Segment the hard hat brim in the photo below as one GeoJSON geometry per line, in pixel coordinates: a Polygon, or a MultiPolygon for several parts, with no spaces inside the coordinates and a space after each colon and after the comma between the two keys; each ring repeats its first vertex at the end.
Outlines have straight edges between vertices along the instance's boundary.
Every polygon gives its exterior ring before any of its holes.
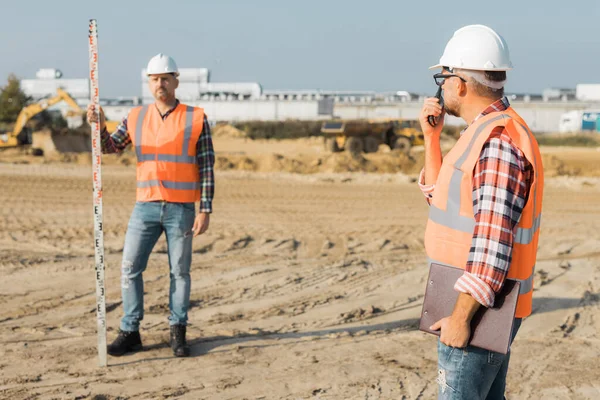
{"type": "Polygon", "coordinates": [[[176,77],[177,77],[181,74],[178,72],[158,72],[154,73],[146,73],[147,76],[155,75],[168,74],[172,74],[176,77]]]}
{"type": "Polygon", "coordinates": [[[477,71],[509,71],[513,69],[514,67],[495,68],[491,69],[481,68],[471,68],[457,67],[450,65],[437,64],[430,67],[428,68],[431,70],[444,67],[444,66],[448,66],[452,68],[477,71]]]}

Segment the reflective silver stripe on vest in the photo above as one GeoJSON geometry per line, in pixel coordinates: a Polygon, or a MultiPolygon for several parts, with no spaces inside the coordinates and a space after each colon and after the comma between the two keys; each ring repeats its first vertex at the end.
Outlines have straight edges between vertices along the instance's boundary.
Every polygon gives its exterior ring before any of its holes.
{"type": "MultiPolygon", "coordinates": [[[[539,215],[538,215],[536,210],[537,206],[537,198],[538,176],[537,160],[535,160],[535,154],[532,161],[535,173],[535,178],[536,182],[534,187],[533,200],[533,212],[534,220],[531,228],[518,228],[515,237],[515,242],[521,244],[529,244],[533,239],[535,233],[540,226],[541,220],[541,211],[539,215]]],[[[531,146],[533,149],[532,143],[531,132],[523,124],[519,123],[524,130],[527,134],[531,146]]]]}
{"type": "MultiPolygon", "coordinates": [[[[466,160],[475,142],[483,130],[489,125],[501,119],[510,119],[512,118],[504,113],[487,121],[478,127],[467,147],[467,148],[454,164],[455,168],[452,174],[448,191],[446,210],[440,209],[433,205],[430,206],[429,218],[436,223],[458,231],[469,233],[473,233],[475,226],[475,218],[460,216],[461,184],[464,172],[460,169],[466,160]]],[[[533,162],[536,175],[536,183],[533,196],[534,206],[533,213],[535,217],[531,228],[518,228],[513,242],[520,244],[530,244],[536,232],[540,225],[541,219],[541,214],[536,216],[537,180],[538,169],[534,158],[533,162]]],[[[529,139],[531,142],[530,131],[520,124],[527,133],[529,139]]]]}
{"type": "Polygon", "coordinates": [[[158,154],[159,155],[153,154],[143,154],[138,157],[138,162],[151,161],[162,161],[175,163],[194,164],[197,159],[193,156],[182,156],[178,155],[158,154]]]}
{"type": "MultiPolygon", "coordinates": [[[[536,217],[535,217],[531,228],[518,228],[515,235],[514,239],[515,243],[524,244],[528,244],[532,242],[535,232],[539,229],[541,221],[541,213],[536,217]]],[[[535,192],[534,194],[534,200],[535,198],[535,192]]]]}
{"type": "Polygon", "coordinates": [[[138,162],[142,162],[142,148],[141,144],[142,138],[142,128],[144,119],[148,110],[148,105],[144,105],[140,110],[136,124],[135,139],[135,149],[138,162]]]}
{"type": "Polygon", "coordinates": [[[140,188],[147,188],[149,187],[160,186],[158,180],[149,180],[147,181],[138,181],[137,183],[137,187],[140,188]]]}
{"type": "MultiPolygon", "coordinates": [[[[472,218],[461,216],[460,215],[452,217],[449,213],[431,205],[429,216],[432,221],[438,224],[446,226],[455,230],[467,233],[473,233],[475,226],[475,220],[472,218]]],[[[514,238],[514,242],[520,244],[528,245],[532,241],[536,231],[539,229],[541,222],[541,214],[535,218],[531,228],[517,228],[517,230],[514,238]]]]}
{"type": "Polygon", "coordinates": [[[533,281],[534,277],[535,265],[534,266],[531,274],[527,279],[523,280],[515,279],[521,283],[519,294],[525,294],[530,292],[533,288],[533,281]]]}
{"type": "Polygon", "coordinates": [[[475,225],[475,218],[460,216],[461,185],[460,184],[464,173],[460,169],[468,156],[477,138],[486,127],[492,123],[504,118],[504,114],[501,115],[493,118],[478,127],[466,149],[463,153],[457,160],[455,164],[455,168],[452,174],[447,199],[446,208],[445,212],[431,204],[429,216],[432,221],[438,224],[443,225],[452,229],[468,233],[473,233],[475,225]]]}
{"type": "Polygon", "coordinates": [[[188,156],[189,144],[192,135],[193,121],[193,107],[187,105],[186,112],[186,119],[184,133],[184,138],[183,145],[182,156],[188,156]]]}
{"type": "Polygon", "coordinates": [[[200,182],[181,182],[169,181],[149,180],[146,181],[137,181],[137,187],[140,188],[159,187],[161,186],[168,189],[191,190],[196,190],[200,189],[200,182]]]}
{"type": "Polygon", "coordinates": [[[162,161],[175,163],[194,164],[197,162],[196,156],[188,156],[189,144],[192,136],[193,126],[193,114],[194,108],[190,106],[186,106],[186,119],[184,131],[184,137],[182,149],[182,153],[178,155],[154,153],[144,154],[142,152],[142,128],[143,122],[148,110],[148,105],[145,105],[140,111],[137,122],[135,135],[136,139],[136,154],[138,162],[153,161],[162,161]]]}
{"type": "MultiPolygon", "coordinates": [[[[533,266],[531,275],[527,279],[506,278],[511,279],[516,281],[520,283],[519,296],[530,292],[533,288],[533,282],[535,269],[535,265],[533,266]]],[[[446,266],[457,268],[459,267],[451,265],[428,258],[428,267],[433,263],[446,266]]]]}
{"type": "Polygon", "coordinates": [[[440,225],[443,225],[453,229],[459,231],[472,234],[474,232],[475,222],[474,218],[465,217],[460,215],[452,217],[447,211],[444,211],[432,205],[430,207],[429,218],[434,222],[440,225]]]}
{"type": "Polygon", "coordinates": [[[483,130],[485,128],[489,125],[501,119],[510,119],[511,117],[506,114],[500,114],[500,115],[490,119],[483,124],[477,129],[464,153],[461,155],[455,164],[458,169],[460,169],[470,153],[473,146],[475,142],[483,130]]]}

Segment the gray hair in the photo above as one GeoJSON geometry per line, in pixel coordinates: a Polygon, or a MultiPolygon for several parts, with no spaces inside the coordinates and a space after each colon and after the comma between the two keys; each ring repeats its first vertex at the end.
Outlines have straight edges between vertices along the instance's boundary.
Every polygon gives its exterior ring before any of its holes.
{"type": "Polygon", "coordinates": [[[506,71],[485,71],[463,70],[459,71],[464,75],[470,78],[469,81],[475,93],[483,97],[495,99],[503,98],[504,94],[504,87],[506,80],[506,71]]]}

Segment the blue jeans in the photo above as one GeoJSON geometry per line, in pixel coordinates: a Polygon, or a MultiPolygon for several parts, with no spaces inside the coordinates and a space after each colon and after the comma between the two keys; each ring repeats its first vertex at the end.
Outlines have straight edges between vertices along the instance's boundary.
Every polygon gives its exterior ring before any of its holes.
{"type": "Polygon", "coordinates": [[[170,314],[169,321],[170,325],[180,324],[186,325],[189,305],[191,280],[190,273],[193,234],[191,233],[195,217],[195,210],[194,203],[143,202],[137,202],[130,218],[126,235],[123,253],[121,283],[124,315],[121,321],[121,329],[127,331],[138,331],[140,322],[144,315],[144,285],[142,275],[146,268],[150,254],[163,231],[166,235],[170,270],[170,291],[169,300],[170,314]]]}
{"type": "MultiPolygon", "coordinates": [[[[462,349],[446,346],[438,340],[438,400],[503,400],[506,383],[506,378],[510,356],[510,351],[506,355],[471,346],[462,349]]],[[[521,324],[522,319],[515,319],[512,335],[511,344],[521,324]]]]}

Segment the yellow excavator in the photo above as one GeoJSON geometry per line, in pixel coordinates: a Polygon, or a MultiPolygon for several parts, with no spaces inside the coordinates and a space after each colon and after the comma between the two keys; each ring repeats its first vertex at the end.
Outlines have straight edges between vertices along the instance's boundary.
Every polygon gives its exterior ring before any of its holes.
{"type": "MultiPolygon", "coordinates": [[[[67,117],[74,116],[84,116],[85,112],[68,93],[60,88],[57,88],[57,95],[50,98],[46,98],[23,108],[19,114],[16,121],[12,132],[4,133],[0,133],[0,148],[14,147],[32,144],[32,137],[31,130],[26,128],[27,123],[36,115],[61,101],[65,101],[71,108],[67,113],[67,117]]],[[[108,121],[107,119],[106,123],[108,131],[113,132],[120,122],[116,121],[108,121]]]]}
{"type": "Polygon", "coordinates": [[[117,128],[121,123],[121,121],[116,121],[106,120],[105,122],[107,131],[110,133],[111,133],[115,132],[117,128]]]}
{"type": "Polygon", "coordinates": [[[72,109],[68,115],[73,115],[82,114],[83,110],[79,106],[68,93],[58,87],[57,95],[47,99],[43,99],[37,102],[24,107],[19,114],[16,121],[12,132],[0,134],[0,148],[13,147],[24,145],[28,145],[32,143],[31,131],[26,128],[26,124],[36,115],[47,109],[53,105],[58,103],[64,100],[72,109]]]}

